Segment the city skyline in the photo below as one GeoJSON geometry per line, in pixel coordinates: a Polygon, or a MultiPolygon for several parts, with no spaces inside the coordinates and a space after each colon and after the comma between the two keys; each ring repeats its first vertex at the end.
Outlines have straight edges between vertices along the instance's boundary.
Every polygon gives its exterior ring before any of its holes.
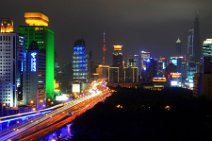
{"type": "Polygon", "coordinates": [[[90,2],[90,3],[79,1],[63,1],[59,3],[57,2],[52,2],[48,1],[29,1],[15,2],[11,5],[9,0],[4,2],[5,8],[1,8],[1,16],[8,17],[14,20],[15,30],[16,32],[19,25],[25,25],[24,20],[24,12],[31,11],[40,11],[49,16],[50,21],[49,26],[55,30],[55,43],[56,51],[59,63],[69,63],[70,61],[71,48],[75,40],[82,37],[85,39],[88,50],[93,50],[94,58],[100,60],[101,56],[98,52],[101,51],[102,45],[102,33],[106,31],[106,41],[108,52],[106,56],[111,58],[113,44],[120,43],[124,45],[123,49],[124,53],[129,51],[129,54],[134,54],[142,50],[146,50],[151,52],[153,56],[157,57],[162,56],[174,55],[175,49],[175,42],[179,36],[182,41],[182,45],[185,49],[188,29],[192,28],[195,15],[195,11],[199,11],[200,19],[201,42],[207,38],[210,38],[212,34],[212,29],[209,28],[212,22],[210,19],[210,14],[212,11],[210,7],[212,2],[208,0],[201,1],[195,0],[185,2],[181,0],[179,1],[171,0],[173,1],[161,0],[156,2],[150,1],[116,1],[112,3],[107,1],[90,2]],[[19,9],[17,13],[12,10],[8,11],[7,7],[14,9],[19,9]]]}
{"type": "Polygon", "coordinates": [[[22,140],[26,141],[31,140],[50,141],[63,140],[82,141],[97,140],[161,140],[165,141],[176,140],[184,141],[191,140],[211,140],[212,118],[212,37],[211,0],[156,0],[118,0],[114,1],[98,0],[90,1],[76,0],[46,1],[38,0],[6,1],[0,0],[3,5],[0,10],[0,141],[22,140]]]}

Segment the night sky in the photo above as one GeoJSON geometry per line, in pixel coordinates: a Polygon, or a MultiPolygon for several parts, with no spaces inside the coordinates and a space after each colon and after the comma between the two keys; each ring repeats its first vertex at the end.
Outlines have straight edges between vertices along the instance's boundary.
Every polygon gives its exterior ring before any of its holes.
{"type": "Polygon", "coordinates": [[[212,0],[0,0],[1,4],[0,13],[0,17],[8,17],[14,20],[15,26],[16,32],[18,25],[24,25],[24,12],[31,11],[37,11],[45,13],[49,17],[50,21],[49,25],[55,32],[56,53],[59,63],[69,63],[71,59],[72,47],[75,40],[82,37],[86,40],[87,49],[93,51],[94,60],[100,60],[100,53],[102,45],[102,33],[106,32],[106,36],[108,52],[108,57],[111,58],[112,50],[112,44],[116,43],[120,43],[124,45],[124,55],[134,54],[141,50],[149,50],[155,58],[164,55],[174,55],[175,47],[175,42],[179,36],[183,42],[183,46],[186,46],[186,35],[189,28],[192,28],[195,14],[195,10],[199,10],[200,16],[201,36],[201,40],[212,37],[212,0]]]}

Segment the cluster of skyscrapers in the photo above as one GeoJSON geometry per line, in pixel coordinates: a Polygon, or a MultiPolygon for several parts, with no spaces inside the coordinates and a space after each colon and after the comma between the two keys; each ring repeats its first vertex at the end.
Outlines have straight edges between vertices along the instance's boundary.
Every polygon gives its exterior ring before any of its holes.
{"type": "Polygon", "coordinates": [[[14,32],[14,27],[12,19],[1,19],[0,24],[0,30],[1,28],[0,37],[0,103],[5,105],[9,107],[15,107],[19,105],[33,105],[39,108],[45,107],[47,98],[53,100],[54,96],[54,32],[48,26],[49,20],[47,16],[41,13],[37,12],[28,12],[24,14],[25,20],[26,25],[21,25],[18,29],[18,33],[14,32]]]}
{"type": "Polygon", "coordinates": [[[183,45],[179,37],[176,41],[176,48],[174,56],[155,58],[152,57],[150,51],[142,51],[138,54],[130,56],[124,56],[122,51],[123,45],[114,45],[114,50],[112,56],[112,64],[111,66],[103,64],[98,66],[96,71],[98,76],[101,78],[106,78],[111,85],[120,85],[129,87],[133,86],[137,84],[149,89],[160,89],[164,87],[183,87],[188,88],[194,90],[194,95],[208,95],[212,93],[211,89],[212,87],[212,80],[211,76],[212,70],[212,39],[206,39],[201,45],[200,32],[199,28],[200,28],[198,15],[196,15],[192,28],[188,30],[187,43],[186,45],[183,45]]]}
{"type": "MultiPolygon", "coordinates": [[[[152,57],[150,51],[141,51],[137,54],[133,55],[124,55],[123,52],[124,46],[120,44],[113,45],[112,61],[111,65],[106,64],[106,54],[107,50],[106,46],[105,33],[103,33],[102,62],[95,67],[92,61],[92,54],[88,55],[86,45],[84,39],[75,40],[72,51],[72,58],[70,75],[72,76],[72,93],[80,93],[92,79],[103,78],[107,80],[109,85],[116,86],[118,85],[128,87],[142,86],[145,88],[159,90],[167,86],[182,87],[186,87],[194,90],[195,95],[208,95],[212,93],[212,39],[206,39],[201,46],[198,15],[196,17],[192,29],[189,28],[186,49],[182,44],[181,40],[178,38],[176,42],[176,49],[175,56],[165,57],[161,57],[157,59],[152,57]]],[[[18,27],[18,33],[14,32],[14,22],[10,19],[0,19],[0,25],[0,103],[10,107],[15,107],[19,105],[28,105],[35,106],[39,109],[45,107],[47,103],[55,99],[55,88],[59,91],[59,86],[55,84],[54,72],[55,68],[55,61],[54,56],[55,52],[54,47],[54,33],[52,29],[48,27],[49,20],[47,16],[38,12],[28,12],[24,14],[26,25],[22,25],[18,27]]]]}

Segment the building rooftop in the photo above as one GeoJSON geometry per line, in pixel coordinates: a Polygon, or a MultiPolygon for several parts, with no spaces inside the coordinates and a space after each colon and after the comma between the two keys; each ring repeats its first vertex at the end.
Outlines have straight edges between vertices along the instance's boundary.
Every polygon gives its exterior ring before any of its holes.
{"type": "Polygon", "coordinates": [[[12,20],[8,18],[1,18],[0,21],[0,32],[14,32],[13,20],[12,20]]]}
{"type": "Polygon", "coordinates": [[[120,50],[121,51],[123,47],[123,45],[114,45],[113,48],[114,46],[114,50],[120,50]]]}
{"type": "Polygon", "coordinates": [[[40,12],[25,12],[24,15],[25,19],[25,23],[29,25],[30,26],[48,26],[49,18],[44,14],[40,12]]]}

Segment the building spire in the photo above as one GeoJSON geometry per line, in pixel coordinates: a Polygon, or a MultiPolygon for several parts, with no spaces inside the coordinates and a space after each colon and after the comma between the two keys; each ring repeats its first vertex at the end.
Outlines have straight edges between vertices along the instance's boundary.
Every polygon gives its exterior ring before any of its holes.
{"type": "Polygon", "coordinates": [[[178,38],[176,42],[177,43],[181,43],[181,41],[179,37],[178,38]]]}
{"type": "Polygon", "coordinates": [[[106,43],[106,34],[107,33],[103,32],[103,40],[102,53],[102,64],[106,64],[106,50],[107,52],[106,43]]]}

